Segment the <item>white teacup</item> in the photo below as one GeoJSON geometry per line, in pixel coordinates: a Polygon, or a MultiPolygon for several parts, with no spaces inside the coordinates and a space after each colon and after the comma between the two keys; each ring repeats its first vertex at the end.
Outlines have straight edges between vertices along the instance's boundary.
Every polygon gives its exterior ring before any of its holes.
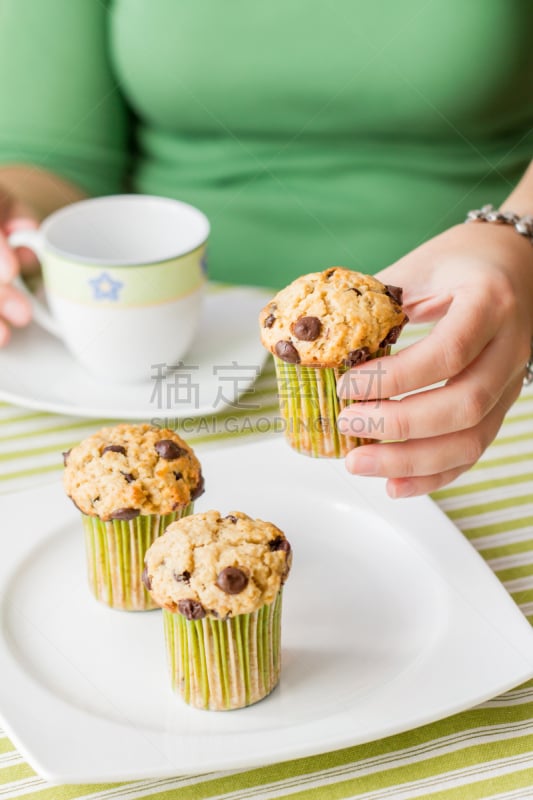
{"type": "Polygon", "coordinates": [[[205,282],[205,262],[209,223],[204,214],[190,205],[168,198],[140,195],[119,195],[86,200],[65,207],[46,218],[37,231],[23,230],[13,233],[8,240],[12,247],[28,246],[36,253],[41,263],[49,311],[31,295],[35,321],[48,331],[61,338],[77,360],[94,375],[109,381],[126,383],[148,381],[154,364],[176,364],[186,353],[197,331],[205,282]]]}

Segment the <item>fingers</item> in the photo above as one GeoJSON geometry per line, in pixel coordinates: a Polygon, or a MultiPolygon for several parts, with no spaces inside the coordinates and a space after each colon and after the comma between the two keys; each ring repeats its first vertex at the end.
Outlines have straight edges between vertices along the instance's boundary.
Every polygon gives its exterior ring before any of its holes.
{"type": "Polygon", "coordinates": [[[27,324],[31,318],[31,307],[28,300],[12,286],[8,285],[0,286],[0,317],[2,317],[2,327],[6,328],[5,321],[17,327],[21,327],[27,324]]]}
{"type": "Polygon", "coordinates": [[[17,254],[7,243],[7,236],[17,230],[25,229],[38,227],[38,221],[33,211],[27,206],[15,198],[7,191],[0,187],[0,283],[10,283],[19,272],[19,264],[33,266],[36,262],[35,255],[27,248],[19,248],[17,254]]]}
{"type": "Polygon", "coordinates": [[[392,397],[422,388],[449,378],[458,374],[477,357],[496,333],[498,322],[493,314],[488,314],[485,307],[461,298],[453,301],[444,317],[437,323],[431,333],[421,341],[401,351],[396,355],[373,360],[350,370],[338,381],[339,397],[366,400],[378,397],[392,397]]]}
{"type": "Polygon", "coordinates": [[[521,379],[515,379],[507,388],[497,403],[481,422],[469,429],[423,439],[415,439],[405,442],[366,445],[352,450],[346,457],[346,466],[349,472],[362,475],[377,475],[399,480],[389,482],[391,492],[398,491],[401,484],[410,495],[420,494],[434,490],[473,465],[479,458],[497,433],[507,410],[519,394],[521,389],[521,379]]]}
{"type": "Polygon", "coordinates": [[[10,330],[8,325],[0,319],[0,348],[7,344],[10,338],[10,330]]]}
{"type": "Polygon", "coordinates": [[[19,271],[19,265],[18,260],[13,249],[9,247],[7,240],[0,231],[0,283],[10,283],[19,271]]]}
{"type": "Polygon", "coordinates": [[[9,283],[18,275],[20,265],[31,265],[35,260],[35,255],[25,248],[21,248],[16,252],[8,245],[7,236],[14,231],[24,228],[36,228],[38,223],[32,212],[18,202],[7,192],[0,188],[0,347],[4,346],[10,339],[10,326],[20,327],[25,325],[31,320],[31,307],[29,301],[9,283]]]}
{"type": "MultiPolygon", "coordinates": [[[[39,223],[33,212],[26,207],[21,203],[15,202],[12,208],[12,216],[4,223],[4,228],[6,235],[22,230],[33,230],[38,228],[39,223]]],[[[15,253],[10,249],[11,254],[13,255],[16,261],[15,269],[17,274],[20,269],[26,274],[35,271],[39,264],[36,254],[30,249],[26,247],[18,247],[15,253]]]]}
{"type": "Polygon", "coordinates": [[[26,297],[20,293],[12,285],[0,285],[0,348],[7,344],[11,338],[10,326],[21,327],[27,324],[31,319],[31,307],[26,297]]]}
{"type": "Polygon", "coordinates": [[[401,443],[374,444],[356,448],[346,456],[346,464],[348,471],[356,474],[378,476],[393,478],[410,478],[433,475],[451,469],[473,464],[483,452],[483,443],[471,434],[467,435],[463,432],[429,439],[417,440],[401,443]]]}
{"type": "Polygon", "coordinates": [[[403,498],[430,493],[450,483],[470,468],[471,465],[463,465],[463,466],[442,472],[441,474],[426,476],[420,476],[415,479],[406,478],[402,479],[388,479],[386,486],[387,493],[394,499],[403,498]]]}
{"type": "Polygon", "coordinates": [[[18,272],[18,263],[13,250],[9,247],[5,238],[2,232],[6,230],[5,225],[11,217],[13,202],[12,196],[0,187],[0,282],[8,283],[15,277],[18,272]]]}
{"type": "Polygon", "coordinates": [[[405,397],[400,400],[382,400],[364,403],[355,403],[344,409],[338,420],[338,426],[341,433],[384,440],[399,440],[427,438],[472,428],[482,421],[498,401],[508,383],[522,373],[527,354],[522,359],[516,351],[516,343],[511,336],[496,337],[467,368],[445,386],[405,397]]]}

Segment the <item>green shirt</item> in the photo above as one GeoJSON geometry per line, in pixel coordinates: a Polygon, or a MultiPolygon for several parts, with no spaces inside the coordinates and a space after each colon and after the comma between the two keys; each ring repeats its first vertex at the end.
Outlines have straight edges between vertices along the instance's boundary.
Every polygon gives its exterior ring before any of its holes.
{"type": "Polygon", "coordinates": [[[533,155],[533,4],[527,0],[337,0],[255,0],[27,0],[0,0],[0,161],[41,164],[96,195],[130,190],[176,197],[202,208],[212,223],[210,274],[214,279],[279,286],[300,274],[338,264],[374,273],[436,233],[463,219],[466,209],[505,198],[533,155]]]}

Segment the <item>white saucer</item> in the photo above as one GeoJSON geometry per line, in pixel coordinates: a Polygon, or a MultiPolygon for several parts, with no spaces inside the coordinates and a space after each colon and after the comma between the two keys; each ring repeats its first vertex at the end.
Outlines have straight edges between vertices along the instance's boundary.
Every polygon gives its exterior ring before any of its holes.
{"type": "Polygon", "coordinates": [[[0,498],[0,514],[5,528],[0,568],[0,713],[9,736],[40,775],[57,782],[106,782],[237,769],[296,758],[385,737],[464,710],[533,677],[533,630],[477,551],[427,497],[393,502],[385,493],[384,480],[349,476],[342,462],[301,457],[279,439],[207,452],[198,447],[207,488],[196,509],[218,508],[223,513],[238,509],[281,526],[294,548],[293,568],[284,590],[281,683],[267,699],[251,707],[231,712],[206,712],[187,707],[169,688],[160,612],[136,613],[113,611],[94,600],[87,587],[81,519],[59,483],[0,498]]]}
{"type": "Polygon", "coordinates": [[[198,337],[179,369],[164,377],[156,367],[147,383],[130,386],[107,384],[94,378],[80,367],[61,342],[33,323],[25,329],[15,331],[8,346],[0,350],[0,399],[23,407],[92,418],[145,419],[168,415],[174,418],[193,417],[217,413],[229,405],[236,405],[239,396],[249,388],[258,376],[267,354],[260,342],[258,332],[258,313],[271,295],[262,290],[253,288],[219,288],[206,296],[198,337]]]}

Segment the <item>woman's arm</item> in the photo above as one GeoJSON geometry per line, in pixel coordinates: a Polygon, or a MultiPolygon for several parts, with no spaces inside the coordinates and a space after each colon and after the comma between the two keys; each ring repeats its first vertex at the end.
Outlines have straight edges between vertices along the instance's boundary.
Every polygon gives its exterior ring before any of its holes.
{"type": "Polygon", "coordinates": [[[508,197],[503,203],[501,207],[504,210],[510,210],[514,211],[522,216],[526,215],[533,214],[533,162],[531,162],[523,177],[508,197]]]}
{"type": "Polygon", "coordinates": [[[0,165],[0,283],[9,283],[18,273],[20,267],[35,267],[35,258],[32,252],[23,248],[15,254],[7,245],[5,238],[15,230],[22,228],[35,227],[39,221],[57,209],[69,203],[82,199],[87,194],[68,181],[44,169],[28,165],[0,165]]]}
{"type": "Polygon", "coordinates": [[[41,167],[25,164],[2,164],[0,168],[0,189],[33,210],[33,215],[40,220],[59,208],[86,197],[87,193],[71,182],[41,167]]]}
{"type": "MultiPolygon", "coordinates": [[[[378,275],[383,282],[404,287],[404,307],[412,322],[437,322],[431,333],[422,341],[382,361],[378,397],[371,402],[354,404],[342,413],[339,424],[342,430],[356,424],[359,437],[367,430],[371,437],[396,441],[357,448],[346,457],[347,468],[353,473],[386,476],[388,492],[395,498],[431,492],[457,477],[475,463],[498,432],[506,412],[519,395],[533,335],[533,246],[510,226],[477,222],[457,225],[417,248],[378,275]],[[445,385],[396,400],[384,399],[419,390],[443,380],[445,385]]],[[[501,207],[522,214],[533,213],[533,165],[501,207]]],[[[375,390],[363,370],[354,382],[357,367],[344,375],[338,392],[353,399],[366,398],[375,390]]]]}

